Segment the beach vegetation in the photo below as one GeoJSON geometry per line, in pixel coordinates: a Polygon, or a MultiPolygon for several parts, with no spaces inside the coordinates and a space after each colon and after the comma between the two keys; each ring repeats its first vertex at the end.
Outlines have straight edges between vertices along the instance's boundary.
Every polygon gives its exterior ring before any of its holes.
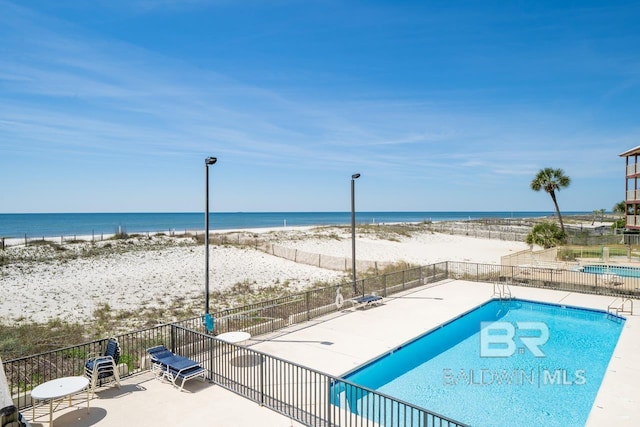
{"type": "Polygon", "coordinates": [[[612,223],[610,227],[612,230],[623,229],[626,227],[626,218],[624,217],[616,219],[613,223],[612,223]]]}
{"type": "Polygon", "coordinates": [[[59,348],[63,346],[77,344],[84,342],[86,338],[84,334],[86,327],[77,323],[70,323],[57,319],[44,323],[15,324],[9,325],[0,324],[0,352],[5,360],[20,357],[29,354],[36,354],[59,348]]]}
{"type": "Polygon", "coordinates": [[[614,205],[612,212],[620,217],[615,220],[611,225],[611,229],[615,230],[618,229],[622,229],[626,227],[626,202],[623,200],[614,205]]]}
{"type": "Polygon", "coordinates": [[[371,269],[364,274],[365,277],[371,277],[404,271],[409,270],[416,267],[416,266],[412,264],[405,261],[400,261],[388,264],[381,268],[376,269],[371,269]]]}
{"type": "Polygon", "coordinates": [[[561,245],[565,241],[566,235],[555,223],[547,221],[535,225],[526,237],[524,241],[528,244],[535,244],[545,248],[549,248],[561,245]]]}
{"type": "Polygon", "coordinates": [[[68,244],[72,244],[85,243],[85,240],[80,239],[76,238],[72,238],[74,239],[65,239],[65,243],[68,244]]]}
{"type": "Polygon", "coordinates": [[[532,190],[537,192],[543,190],[549,194],[552,199],[560,223],[562,234],[565,235],[565,228],[557,200],[556,193],[558,191],[569,186],[571,181],[570,177],[566,175],[562,169],[544,168],[539,171],[531,182],[530,187],[532,190]]]}
{"type": "Polygon", "coordinates": [[[404,223],[400,224],[364,224],[356,225],[356,233],[365,234],[381,240],[386,240],[394,242],[401,242],[403,239],[408,238],[417,233],[423,233],[429,225],[428,223],[404,223]]]}
{"type": "Polygon", "coordinates": [[[130,237],[122,227],[119,227],[117,231],[110,237],[109,236],[108,240],[124,240],[130,237]]]}
{"type": "Polygon", "coordinates": [[[625,215],[626,211],[626,202],[623,200],[614,205],[612,212],[615,214],[621,215],[625,215]]]}
{"type": "Polygon", "coordinates": [[[68,250],[64,246],[53,241],[49,240],[41,239],[43,240],[37,240],[29,241],[28,246],[37,247],[43,247],[52,249],[56,251],[62,252],[68,250]]]}

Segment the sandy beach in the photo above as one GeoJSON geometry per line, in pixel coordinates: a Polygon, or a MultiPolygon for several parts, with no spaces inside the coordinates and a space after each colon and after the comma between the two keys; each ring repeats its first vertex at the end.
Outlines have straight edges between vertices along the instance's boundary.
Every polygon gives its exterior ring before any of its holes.
{"type": "MultiPolygon", "coordinates": [[[[168,321],[173,316],[197,315],[203,312],[204,296],[204,246],[189,237],[158,236],[141,236],[133,239],[65,244],[61,249],[47,245],[10,247],[0,254],[11,261],[0,263],[0,286],[5,297],[0,303],[0,321],[6,324],[21,322],[46,322],[53,319],[85,323],[92,320],[97,310],[108,306],[113,315],[147,317],[157,321],[168,321]]],[[[210,246],[210,270],[211,310],[266,298],[316,285],[336,283],[349,278],[349,272],[324,269],[291,261],[271,255],[253,247],[230,244],[210,246]]],[[[402,235],[385,236],[358,233],[356,241],[357,260],[405,262],[420,266],[448,260],[498,264],[501,256],[528,248],[525,243],[475,238],[464,236],[433,233],[425,231],[402,235]]],[[[351,254],[351,234],[345,227],[328,227],[316,228],[300,228],[251,230],[250,235],[258,239],[301,251],[348,258],[351,254]]]]}

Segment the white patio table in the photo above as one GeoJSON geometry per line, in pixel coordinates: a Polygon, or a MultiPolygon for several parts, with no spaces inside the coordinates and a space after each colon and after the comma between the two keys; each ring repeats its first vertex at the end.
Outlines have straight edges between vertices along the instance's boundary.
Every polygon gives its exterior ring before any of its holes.
{"type": "MultiPolygon", "coordinates": [[[[89,379],[83,376],[73,376],[69,377],[64,377],[52,380],[39,385],[31,391],[31,398],[37,400],[49,400],[49,425],[53,427],[53,420],[52,416],[54,408],[53,405],[54,400],[69,397],[69,406],[71,406],[71,399],[72,395],[86,389],[87,391],[87,412],[89,412],[89,379]]],[[[33,406],[33,418],[35,418],[35,403],[33,406]]]]}
{"type": "Polygon", "coordinates": [[[216,336],[216,338],[229,343],[237,343],[242,342],[247,340],[251,337],[250,333],[241,331],[233,331],[231,332],[227,332],[216,336]]]}

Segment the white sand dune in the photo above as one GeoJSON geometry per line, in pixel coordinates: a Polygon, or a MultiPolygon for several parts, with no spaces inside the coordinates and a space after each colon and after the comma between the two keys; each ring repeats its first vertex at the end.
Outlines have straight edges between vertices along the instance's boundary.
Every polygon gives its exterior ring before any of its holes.
{"type": "MultiPolygon", "coordinates": [[[[83,322],[90,321],[96,308],[107,303],[112,309],[134,311],[144,308],[169,306],[177,302],[184,306],[202,307],[204,300],[204,247],[200,245],[177,243],[163,248],[61,260],[35,261],[13,263],[0,267],[0,287],[4,296],[0,302],[0,321],[7,324],[23,321],[45,322],[52,319],[83,322]]],[[[297,263],[270,255],[255,249],[230,246],[211,246],[210,251],[210,291],[224,291],[239,283],[245,283],[256,289],[277,285],[297,289],[303,289],[317,282],[334,283],[349,274],[297,263]]],[[[525,249],[524,243],[427,233],[420,233],[394,241],[377,239],[367,236],[358,236],[356,243],[358,259],[377,261],[403,261],[420,265],[449,260],[499,264],[500,256],[525,249]]],[[[307,229],[297,228],[270,234],[268,229],[260,231],[265,238],[284,246],[309,252],[344,257],[351,257],[351,237],[342,230],[324,230],[324,234],[331,233],[332,238],[319,237],[307,229]]],[[[42,248],[9,247],[6,251],[42,251],[42,248]]],[[[81,243],[74,249],[80,251],[90,247],[90,243],[81,243]]]]}

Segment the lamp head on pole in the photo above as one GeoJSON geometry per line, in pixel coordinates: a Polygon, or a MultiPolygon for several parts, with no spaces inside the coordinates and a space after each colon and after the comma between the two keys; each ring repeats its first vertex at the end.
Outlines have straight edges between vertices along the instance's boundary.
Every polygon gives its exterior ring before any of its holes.
{"type": "Polygon", "coordinates": [[[360,173],[357,173],[352,175],[352,179],[356,179],[360,177],[360,173]]]}
{"type": "Polygon", "coordinates": [[[205,165],[212,165],[216,163],[217,162],[217,158],[215,157],[207,157],[205,160],[205,165]]]}

